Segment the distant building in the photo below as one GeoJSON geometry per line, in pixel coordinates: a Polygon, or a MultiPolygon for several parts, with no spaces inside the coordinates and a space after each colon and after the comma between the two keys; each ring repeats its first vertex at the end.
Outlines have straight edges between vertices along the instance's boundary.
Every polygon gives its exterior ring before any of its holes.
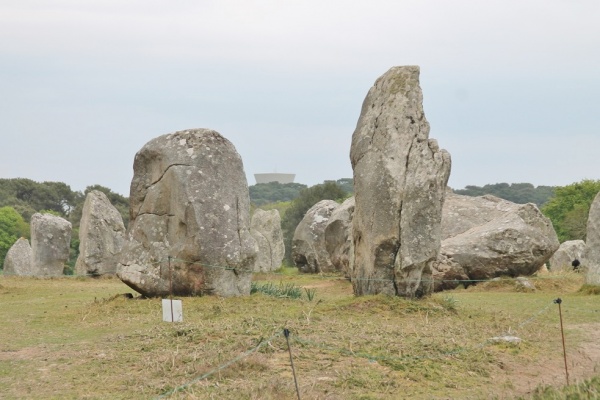
{"type": "Polygon", "coordinates": [[[293,183],[295,178],[295,174],[277,173],[261,173],[259,174],[254,174],[257,184],[265,183],[276,182],[283,184],[288,183],[293,183]]]}

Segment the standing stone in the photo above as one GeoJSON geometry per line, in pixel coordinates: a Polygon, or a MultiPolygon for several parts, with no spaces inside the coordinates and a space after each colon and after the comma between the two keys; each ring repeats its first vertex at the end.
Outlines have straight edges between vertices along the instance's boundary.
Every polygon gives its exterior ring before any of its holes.
{"type": "Polygon", "coordinates": [[[249,192],[241,158],[232,143],[215,131],[206,129],[196,129],[176,132],[158,137],[147,143],[136,155],[130,193],[130,221],[126,238],[119,260],[117,275],[130,287],[148,297],[169,295],[171,275],[173,293],[180,296],[211,294],[225,297],[249,294],[252,274],[256,257],[256,243],[250,233],[249,192]]]}
{"type": "Polygon", "coordinates": [[[52,276],[63,275],[64,266],[68,260],[70,251],[70,243],[72,227],[71,223],[60,217],[49,214],[44,214],[36,213],[31,217],[30,224],[33,272],[35,276],[52,276]]]}
{"type": "Polygon", "coordinates": [[[592,285],[600,285],[600,193],[598,193],[591,204],[587,224],[586,247],[584,258],[583,269],[585,272],[585,283],[592,285]]]}
{"type": "Polygon", "coordinates": [[[92,190],[87,194],[82,213],[79,232],[80,243],[79,248],[80,253],[76,263],[75,270],[77,275],[91,275],[96,276],[116,273],[117,261],[114,257],[120,252],[124,241],[125,229],[121,214],[110,202],[106,195],[102,191],[92,190]]]}
{"type": "Polygon", "coordinates": [[[36,275],[32,263],[32,250],[28,240],[25,238],[19,238],[11,247],[7,253],[4,262],[4,274],[9,275],[32,276],[36,275]]]}
{"type": "Polygon", "coordinates": [[[313,273],[334,272],[335,268],[331,261],[325,245],[325,229],[332,213],[340,205],[332,200],[321,200],[310,208],[296,228],[292,242],[292,251],[291,253],[294,264],[301,272],[308,273],[313,273]]]}
{"type": "Polygon", "coordinates": [[[350,156],[353,169],[356,205],[353,219],[354,269],[352,278],[355,295],[375,294],[380,293],[410,297],[429,294],[432,290],[431,267],[436,261],[440,248],[440,224],[445,191],[450,172],[451,162],[449,153],[439,148],[437,142],[429,137],[430,128],[422,109],[422,93],[419,84],[419,66],[406,66],[392,68],[377,80],[365,98],[357,125],[353,135],[350,156]]]}
{"type": "Polygon", "coordinates": [[[250,232],[258,244],[258,253],[254,271],[257,272],[268,272],[276,270],[280,267],[285,254],[285,248],[281,226],[281,220],[278,210],[270,210],[268,211],[257,209],[254,213],[251,220],[250,232]]]}
{"type": "Polygon", "coordinates": [[[576,259],[582,263],[586,245],[583,240],[572,240],[561,243],[558,249],[549,260],[550,268],[553,271],[572,271],[574,267],[573,268],[572,262],[576,259]]]}
{"type": "Polygon", "coordinates": [[[346,277],[350,278],[353,266],[353,262],[354,252],[352,236],[352,222],[355,206],[355,201],[354,197],[350,197],[334,210],[330,217],[325,229],[325,246],[331,261],[337,271],[343,272],[346,277]]]}

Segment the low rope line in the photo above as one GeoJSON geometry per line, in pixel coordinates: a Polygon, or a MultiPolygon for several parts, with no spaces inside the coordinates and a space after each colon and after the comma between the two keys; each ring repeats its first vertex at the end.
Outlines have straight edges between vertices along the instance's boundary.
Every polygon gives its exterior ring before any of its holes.
{"type": "Polygon", "coordinates": [[[550,309],[553,305],[554,301],[550,302],[547,306],[540,310],[535,314],[531,317],[521,323],[522,324],[517,325],[517,329],[521,328],[526,325],[528,324],[550,309]]]}
{"type": "MultiPolygon", "coordinates": [[[[245,273],[251,273],[273,275],[290,276],[285,274],[273,271],[269,272],[256,272],[250,269],[236,267],[207,264],[200,261],[190,261],[171,257],[171,261],[183,263],[190,265],[199,265],[202,267],[240,272],[245,273]]],[[[402,282],[422,282],[426,283],[430,282],[435,283],[451,282],[460,284],[467,283],[496,282],[514,281],[517,278],[494,278],[490,279],[412,279],[402,280],[402,282]]],[[[324,279],[330,279],[349,280],[353,282],[396,282],[392,279],[378,278],[349,278],[339,275],[326,275],[318,273],[312,274],[324,279]]],[[[106,275],[114,275],[112,274],[77,274],[63,275],[38,276],[33,277],[46,277],[50,278],[55,277],[66,277],[70,278],[83,277],[100,277],[106,275]]],[[[564,277],[527,276],[526,279],[531,280],[546,280],[563,279],[564,277]]],[[[152,266],[166,263],[168,259],[166,259],[143,263],[152,266]]],[[[21,276],[23,275],[4,274],[4,271],[0,271],[0,276],[21,276]]]]}
{"type": "MultiPolygon", "coordinates": [[[[171,262],[179,262],[192,265],[198,265],[209,268],[218,269],[229,270],[241,272],[272,275],[290,276],[283,273],[277,272],[256,272],[253,270],[240,268],[236,267],[216,265],[207,264],[200,261],[188,261],[183,259],[171,258],[171,262]]],[[[466,283],[494,282],[513,281],[517,278],[493,278],[491,279],[416,279],[402,280],[402,282],[445,282],[466,283]]],[[[355,281],[380,282],[395,282],[391,279],[377,278],[349,278],[339,275],[325,275],[317,273],[315,274],[306,274],[309,275],[314,275],[326,279],[339,279],[355,281]]],[[[551,277],[527,276],[527,280],[559,279],[563,279],[563,277],[551,277]]]]}
{"type": "Polygon", "coordinates": [[[192,380],[187,383],[170,390],[162,394],[154,399],[161,399],[166,398],[175,393],[185,389],[198,382],[228,367],[255,352],[262,347],[268,344],[269,342],[278,337],[283,333],[280,332],[273,335],[269,338],[263,341],[261,337],[261,342],[255,347],[250,349],[231,360],[208,372],[192,380]]]}

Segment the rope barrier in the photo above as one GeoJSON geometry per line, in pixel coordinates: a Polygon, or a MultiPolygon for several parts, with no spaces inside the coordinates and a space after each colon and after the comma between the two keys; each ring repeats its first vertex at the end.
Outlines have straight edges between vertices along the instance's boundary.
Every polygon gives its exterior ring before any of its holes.
{"type": "MultiPolygon", "coordinates": [[[[190,265],[199,265],[206,268],[218,269],[249,273],[258,273],[270,275],[290,276],[283,273],[273,271],[271,272],[254,272],[254,270],[246,269],[238,267],[207,264],[200,261],[192,261],[170,257],[170,261],[175,262],[184,263],[190,265]]],[[[517,278],[501,278],[497,277],[492,279],[438,279],[434,278],[426,279],[411,279],[403,280],[403,282],[430,282],[434,283],[439,282],[451,282],[460,284],[469,283],[496,282],[510,282],[515,280],[517,278]]],[[[394,280],[381,278],[361,278],[355,277],[351,279],[340,275],[312,274],[324,279],[341,279],[355,281],[378,282],[395,282],[394,280]]],[[[527,279],[534,280],[542,280],[546,279],[550,280],[555,279],[564,279],[564,277],[558,277],[528,276],[527,279]]],[[[167,262],[168,258],[151,264],[155,264],[167,262]]]]}
{"type": "MultiPolygon", "coordinates": [[[[251,269],[237,267],[208,264],[200,261],[190,261],[169,256],[162,260],[147,262],[146,264],[153,266],[168,262],[169,258],[173,262],[183,263],[189,265],[200,265],[200,267],[233,271],[245,273],[258,273],[270,275],[290,276],[283,273],[273,271],[271,272],[256,272],[251,269]]],[[[492,279],[438,279],[434,278],[422,279],[403,279],[402,282],[410,282],[439,283],[450,282],[458,284],[467,284],[490,282],[512,282],[517,278],[501,278],[497,277],[492,279]]],[[[312,274],[323,279],[337,279],[350,280],[354,282],[396,282],[392,279],[376,278],[363,278],[355,277],[350,279],[341,275],[312,274]]],[[[108,274],[99,275],[97,274],[74,274],[72,275],[55,275],[47,277],[100,277],[108,274]]],[[[545,277],[543,276],[528,276],[527,279],[532,280],[543,280],[564,279],[564,277],[556,276],[545,277]]],[[[7,276],[18,276],[16,275],[4,275],[7,276]]],[[[0,271],[1,276],[4,271],[0,271]]]]}

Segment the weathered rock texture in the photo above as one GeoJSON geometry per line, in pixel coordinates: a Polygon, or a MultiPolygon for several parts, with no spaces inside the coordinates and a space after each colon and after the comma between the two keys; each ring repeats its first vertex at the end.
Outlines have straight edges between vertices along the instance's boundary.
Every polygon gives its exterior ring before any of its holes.
{"type": "Polygon", "coordinates": [[[461,267],[471,280],[485,280],[504,275],[511,276],[530,275],[538,271],[559,247],[559,242],[550,220],[544,216],[534,204],[515,204],[491,196],[473,197],[450,194],[446,198],[442,223],[444,232],[452,232],[456,234],[443,240],[441,251],[442,255],[461,267]],[[462,220],[461,229],[445,226],[452,225],[458,220],[462,220]]]}
{"type": "Polygon", "coordinates": [[[466,285],[469,278],[464,269],[457,263],[445,255],[441,253],[436,263],[432,267],[432,274],[434,287],[433,290],[438,291],[455,289],[457,287],[462,284],[466,285]]]}
{"type": "Polygon", "coordinates": [[[592,285],[600,285],[600,193],[598,193],[591,204],[587,225],[586,244],[586,248],[584,258],[583,269],[586,275],[586,283],[592,285]]]}
{"type": "Polygon", "coordinates": [[[355,200],[353,196],[346,200],[333,211],[325,228],[324,238],[326,249],[330,257],[331,262],[336,270],[344,273],[346,277],[351,277],[351,273],[353,266],[353,262],[354,252],[352,236],[352,222],[355,206],[355,200]]]}
{"type": "Polygon", "coordinates": [[[9,275],[32,276],[36,275],[34,268],[33,270],[32,255],[32,250],[28,240],[24,238],[19,238],[11,247],[8,251],[4,261],[4,274],[9,275]]]}
{"type": "Polygon", "coordinates": [[[549,260],[550,269],[553,271],[572,271],[573,269],[572,262],[576,259],[580,261],[583,265],[583,258],[586,245],[583,240],[564,241],[549,260]]]}
{"type": "Polygon", "coordinates": [[[442,240],[459,235],[475,227],[483,225],[497,218],[501,217],[506,213],[514,209],[515,203],[490,195],[478,196],[478,197],[459,195],[449,190],[447,191],[442,213],[442,240]]]}
{"type": "Polygon", "coordinates": [[[80,242],[79,249],[80,253],[77,260],[75,270],[77,275],[91,275],[95,276],[116,273],[117,265],[116,257],[121,250],[124,241],[125,229],[121,215],[118,211],[110,202],[106,195],[102,191],[93,190],[88,193],[84,204],[80,223],[79,236],[80,242]]]}
{"type": "Polygon", "coordinates": [[[71,223],[60,217],[48,214],[35,213],[31,218],[30,223],[33,272],[34,276],[52,276],[63,275],[64,266],[68,260],[70,251],[70,243],[72,227],[71,223]]]}
{"type": "Polygon", "coordinates": [[[332,213],[340,205],[332,200],[322,200],[311,207],[296,228],[292,242],[292,259],[295,265],[301,272],[310,273],[335,272],[335,268],[331,261],[325,245],[325,229],[332,213]]]}
{"type": "Polygon", "coordinates": [[[135,156],[134,173],[130,193],[130,220],[126,240],[120,255],[117,275],[130,287],[146,296],[163,296],[169,293],[169,256],[172,272],[173,292],[177,296],[211,294],[222,296],[248,295],[256,257],[256,243],[250,233],[249,200],[248,188],[241,158],[232,143],[215,131],[206,129],[197,129],[177,132],[155,138],[146,144],[135,156]]]}
{"type": "Polygon", "coordinates": [[[270,210],[268,211],[257,209],[254,213],[251,220],[250,232],[256,241],[258,246],[258,254],[254,269],[255,272],[267,272],[279,269],[285,254],[285,248],[281,226],[281,220],[278,210],[270,210]]]}
{"type": "Polygon", "coordinates": [[[354,267],[352,278],[355,295],[383,293],[411,297],[428,294],[432,291],[431,267],[438,257],[440,245],[442,205],[452,162],[449,153],[439,148],[437,142],[429,137],[429,125],[422,109],[422,93],[419,84],[419,66],[393,67],[376,81],[364,100],[360,117],[353,135],[350,156],[353,169],[356,205],[353,219],[354,267]]]}

